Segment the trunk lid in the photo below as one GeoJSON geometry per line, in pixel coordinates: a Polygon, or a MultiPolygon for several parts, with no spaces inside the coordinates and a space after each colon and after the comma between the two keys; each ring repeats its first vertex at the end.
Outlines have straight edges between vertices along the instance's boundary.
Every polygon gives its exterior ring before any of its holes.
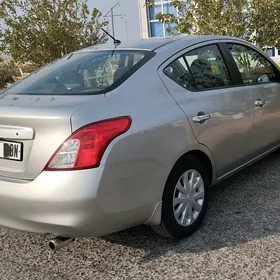
{"type": "Polygon", "coordinates": [[[57,149],[72,133],[71,124],[71,116],[86,103],[90,100],[97,100],[103,98],[102,96],[49,96],[19,95],[4,95],[0,99],[0,176],[22,179],[31,180],[35,178],[39,175],[50,158],[57,149]]]}

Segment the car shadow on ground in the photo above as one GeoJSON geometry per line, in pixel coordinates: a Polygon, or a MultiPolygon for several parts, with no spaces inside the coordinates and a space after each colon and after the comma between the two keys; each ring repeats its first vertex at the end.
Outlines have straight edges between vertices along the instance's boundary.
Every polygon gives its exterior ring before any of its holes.
{"type": "Polygon", "coordinates": [[[261,239],[273,235],[278,235],[280,231],[280,153],[277,151],[259,162],[249,167],[230,178],[224,181],[212,189],[212,196],[208,213],[202,225],[197,232],[185,240],[179,241],[172,241],[158,236],[147,226],[140,226],[101,238],[111,243],[144,250],[145,254],[143,261],[147,261],[156,259],[171,252],[180,253],[201,253],[228,247],[234,247],[257,239],[261,239]]]}

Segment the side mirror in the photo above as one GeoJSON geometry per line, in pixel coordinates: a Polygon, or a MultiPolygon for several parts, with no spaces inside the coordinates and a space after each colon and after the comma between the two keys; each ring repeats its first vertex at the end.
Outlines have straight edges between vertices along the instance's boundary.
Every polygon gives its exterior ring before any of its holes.
{"type": "Polygon", "coordinates": [[[259,77],[258,76],[257,82],[259,83],[263,83],[271,81],[270,80],[268,75],[264,74],[262,75],[259,77]]]}

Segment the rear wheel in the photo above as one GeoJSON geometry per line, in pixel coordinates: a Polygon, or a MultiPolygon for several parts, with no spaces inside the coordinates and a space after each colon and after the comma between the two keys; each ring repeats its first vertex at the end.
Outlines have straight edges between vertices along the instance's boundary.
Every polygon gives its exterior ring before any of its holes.
{"type": "Polygon", "coordinates": [[[162,236],[177,239],[185,238],[195,232],[200,225],[207,211],[209,198],[209,189],[210,181],[208,172],[205,166],[196,156],[188,155],[173,169],[167,181],[163,195],[162,216],[161,224],[157,226],[152,226],[155,232],[156,232],[162,236]]]}

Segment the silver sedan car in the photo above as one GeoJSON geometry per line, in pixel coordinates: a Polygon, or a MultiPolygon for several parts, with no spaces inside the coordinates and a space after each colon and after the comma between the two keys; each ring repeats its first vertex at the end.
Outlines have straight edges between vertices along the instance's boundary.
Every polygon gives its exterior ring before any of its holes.
{"type": "Polygon", "coordinates": [[[181,239],[193,233],[200,225],[207,211],[210,187],[276,149],[280,143],[280,132],[277,128],[280,122],[280,72],[275,63],[257,48],[243,40],[231,37],[209,36],[180,36],[161,39],[151,39],[122,44],[115,49],[110,42],[71,53],[42,68],[5,90],[0,97],[0,225],[26,231],[60,236],[64,242],[67,238],[100,236],[141,224],[151,225],[158,233],[166,237],[181,239]]]}

